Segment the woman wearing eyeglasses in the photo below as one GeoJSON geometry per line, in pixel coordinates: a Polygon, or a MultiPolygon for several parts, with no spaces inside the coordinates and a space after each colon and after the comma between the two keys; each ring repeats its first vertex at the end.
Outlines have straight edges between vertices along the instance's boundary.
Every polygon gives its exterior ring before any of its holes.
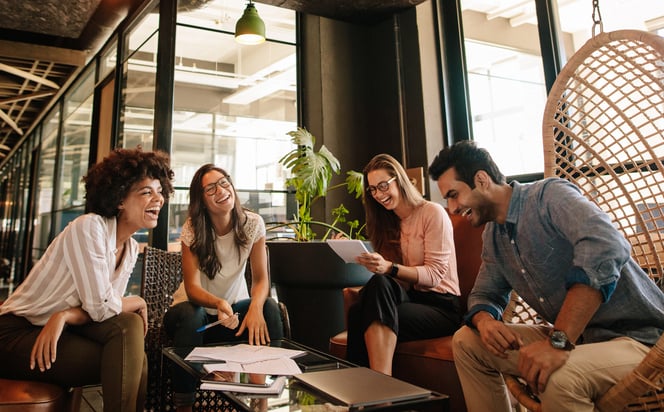
{"type": "Polygon", "coordinates": [[[348,318],[348,360],[389,375],[392,373],[392,359],[397,342],[439,337],[453,334],[461,324],[460,294],[451,219],[441,205],[425,200],[409,179],[403,167],[390,155],[378,154],[364,167],[366,230],[375,252],[361,254],[356,261],[375,274],[361,290],[359,302],[350,308],[348,318]]]}
{"type": "MultiPolygon", "coordinates": [[[[242,207],[229,175],[222,169],[207,163],[198,169],[191,182],[189,192],[190,201],[188,218],[183,226],[181,237],[182,251],[183,284],[176,296],[176,303],[166,314],[164,320],[166,332],[173,338],[175,346],[199,346],[204,343],[247,340],[249,344],[262,345],[283,338],[283,327],[277,303],[268,297],[270,287],[268,275],[265,239],[266,231],[263,219],[257,214],[242,207]],[[244,274],[247,261],[251,263],[252,281],[251,291],[248,290],[244,274]],[[221,323],[199,332],[199,328],[216,321],[221,323]]],[[[190,411],[194,401],[195,381],[185,372],[174,368],[173,385],[175,403],[178,411],[190,411]]]]}

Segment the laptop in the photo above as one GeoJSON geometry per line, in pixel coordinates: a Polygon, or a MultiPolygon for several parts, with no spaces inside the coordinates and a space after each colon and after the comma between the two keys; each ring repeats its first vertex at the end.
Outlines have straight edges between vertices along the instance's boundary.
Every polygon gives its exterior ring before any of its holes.
{"type": "Polygon", "coordinates": [[[418,399],[430,396],[431,391],[391,377],[364,367],[347,368],[326,370],[299,374],[292,377],[297,381],[327,395],[331,398],[351,408],[363,407],[388,402],[395,402],[418,399]]]}

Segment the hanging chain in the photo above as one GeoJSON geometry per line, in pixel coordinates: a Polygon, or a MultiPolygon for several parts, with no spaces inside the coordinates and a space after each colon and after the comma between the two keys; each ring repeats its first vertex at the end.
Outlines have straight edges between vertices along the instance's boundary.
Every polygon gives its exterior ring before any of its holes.
{"type": "Polygon", "coordinates": [[[603,33],[603,24],[599,4],[599,0],[593,0],[593,11],[592,16],[593,22],[592,35],[593,39],[597,34],[597,30],[599,27],[599,33],[603,33]]]}

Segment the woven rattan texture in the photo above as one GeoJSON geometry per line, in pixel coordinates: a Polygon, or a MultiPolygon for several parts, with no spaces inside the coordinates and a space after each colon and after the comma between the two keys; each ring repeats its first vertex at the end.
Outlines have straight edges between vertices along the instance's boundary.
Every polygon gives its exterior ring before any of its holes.
{"type": "MultiPolygon", "coordinates": [[[[662,289],[664,268],[664,96],[664,38],[646,32],[624,30],[608,33],[601,33],[576,52],[560,73],[550,92],[544,112],[543,129],[545,177],[557,176],[573,182],[592,200],[611,216],[615,225],[633,245],[632,256],[662,289]]],[[[605,411],[664,411],[664,394],[661,389],[664,382],[664,337],[659,342],[636,369],[613,387],[597,404],[605,411]]],[[[538,411],[542,408],[518,382],[510,381],[510,390],[529,410],[538,411]]],[[[513,315],[513,320],[529,322],[531,314],[522,313],[513,315]]]]}
{"type": "Polygon", "coordinates": [[[602,34],[589,41],[573,56],[560,73],[550,92],[544,114],[543,129],[545,176],[559,176],[575,183],[590,198],[612,217],[615,224],[632,244],[634,258],[662,288],[663,283],[664,255],[664,132],[664,38],[646,32],[625,30],[602,34]]]}
{"type": "Polygon", "coordinates": [[[664,334],[649,352],[639,366],[606,393],[600,400],[597,406],[602,412],[615,411],[664,411],[664,334]]]}
{"type": "MultiPolygon", "coordinates": [[[[175,410],[172,397],[169,368],[163,361],[162,348],[169,345],[169,340],[163,328],[163,321],[164,315],[173,302],[173,295],[182,281],[182,260],[180,252],[169,252],[146,245],[144,254],[142,288],[142,296],[146,301],[148,309],[148,332],[145,339],[145,347],[148,360],[148,391],[145,408],[146,411],[170,411],[175,410]]],[[[194,406],[195,411],[234,411],[238,408],[220,394],[213,391],[207,391],[197,390],[194,406]]],[[[284,329],[284,337],[290,338],[290,326],[287,308],[282,302],[278,302],[284,329]]],[[[251,290],[251,267],[249,263],[244,276],[251,290]]]]}
{"type": "Polygon", "coordinates": [[[172,397],[168,375],[168,368],[162,363],[162,349],[168,340],[163,328],[163,321],[164,315],[173,302],[173,294],[177,289],[182,281],[181,256],[180,252],[169,252],[147,246],[144,253],[142,288],[142,296],[147,303],[148,313],[148,330],[145,340],[145,348],[148,359],[148,389],[145,410],[150,411],[166,411],[173,410],[172,397]]]}

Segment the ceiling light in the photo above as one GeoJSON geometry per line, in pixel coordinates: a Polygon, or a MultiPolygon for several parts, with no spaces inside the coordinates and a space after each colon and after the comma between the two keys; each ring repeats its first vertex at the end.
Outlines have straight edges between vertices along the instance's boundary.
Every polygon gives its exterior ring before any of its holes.
{"type": "Polygon", "coordinates": [[[237,22],[235,30],[235,40],[241,44],[252,45],[259,44],[265,41],[265,25],[262,19],[258,15],[257,11],[251,0],[250,0],[242,16],[237,22]]]}

